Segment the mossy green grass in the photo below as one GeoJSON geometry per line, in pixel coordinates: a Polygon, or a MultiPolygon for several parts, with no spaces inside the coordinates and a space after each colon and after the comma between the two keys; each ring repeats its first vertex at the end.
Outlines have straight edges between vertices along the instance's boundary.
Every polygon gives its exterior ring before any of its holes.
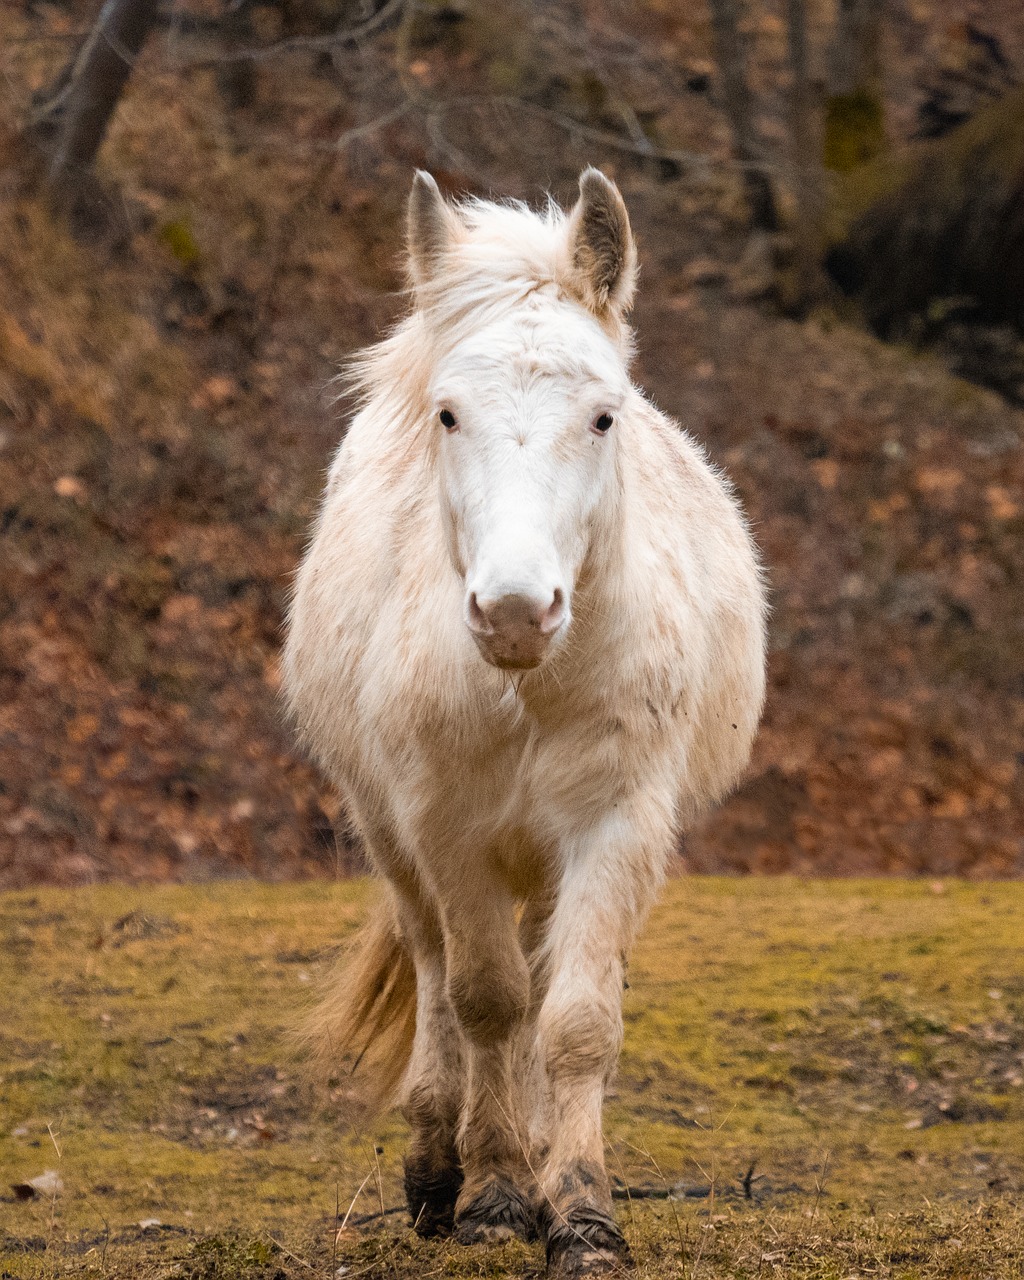
{"type": "MultiPolygon", "coordinates": [[[[641,1276],[947,1277],[1020,1277],[1024,1260],[1024,884],[683,878],[670,881],[628,972],[625,1049],[607,1109],[608,1162],[641,1276]]],[[[321,1090],[305,1082],[301,1053],[289,1035],[334,953],[356,927],[374,890],[366,881],[272,885],[236,881],[197,886],[108,886],[10,893],[0,897],[0,1170],[0,1275],[200,1278],[322,1276],[541,1275],[542,1251],[517,1244],[489,1250],[420,1242],[410,1232],[399,1207],[403,1123],[392,1114],[361,1132],[350,1078],[321,1090]],[[12,1189],[51,1170],[60,1186],[21,1200],[12,1189]]]]}

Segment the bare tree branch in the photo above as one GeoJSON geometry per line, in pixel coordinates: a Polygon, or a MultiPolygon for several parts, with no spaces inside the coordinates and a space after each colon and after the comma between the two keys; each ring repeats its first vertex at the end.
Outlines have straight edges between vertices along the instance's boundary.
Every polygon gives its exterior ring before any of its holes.
{"type": "Polygon", "coordinates": [[[362,124],[346,130],[330,143],[325,144],[321,149],[340,151],[361,139],[409,114],[418,105],[413,99],[406,99],[384,113],[362,124]]]}
{"type": "Polygon", "coordinates": [[[292,37],[261,47],[227,51],[179,63],[177,69],[185,71],[206,69],[227,62],[242,60],[261,61],[301,52],[328,52],[341,45],[356,44],[379,31],[406,8],[409,0],[386,0],[382,7],[362,23],[321,36],[300,36],[292,37]]]}
{"type": "Polygon", "coordinates": [[[648,158],[670,160],[692,171],[709,172],[714,166],[708,157],[692,152],[657,147],[644,136],[642,141],[590,126],[570,116],[527,100],[507,95],[467,95],[444,100],[420,98],[407,100],[373,120],[348,131],[328,145],[333,149],[344,146],[418,108],[428,111],[436,117],[464,108],[476,108],[519,111],[543,119],[585,139],[622,152],[648,158]]]}

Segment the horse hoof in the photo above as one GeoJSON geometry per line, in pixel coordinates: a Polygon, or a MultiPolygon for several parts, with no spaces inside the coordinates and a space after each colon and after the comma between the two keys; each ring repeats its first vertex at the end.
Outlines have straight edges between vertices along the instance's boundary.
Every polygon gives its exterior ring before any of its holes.
{"type": "Polygon", "coordinates": [[[536,1238],[536,1222],[534,1212],[526,1196],[518,1190],[509,1179],[494,1176],[465,1204],[459,1207],[455,1220],[455,1238],[460,1244],[497,1243],[515,1238],[528,1242],[536,1238]]]}
{"type": "Polygon", "coordinates": [[[405,1168],[404,1187],[412,1225],[417,1234],[423,1238],[430,1238],[450,1236],[454,1230],[455,1207],[463,1179],[462,1170],[456,1166],[426,1173],[407,1162],[405,1168]]]}
{"type": "Polygon", "coordinates": [[[553,1214],[549,1216],[546,1234],[546,1247],[549,1275],[555,1280],[571,1280],[623,1270],[633,1265],[627,1242],[612,1219],[600,1210],[589,1206],[573,1208],[552,1222],[553,1214]]]}

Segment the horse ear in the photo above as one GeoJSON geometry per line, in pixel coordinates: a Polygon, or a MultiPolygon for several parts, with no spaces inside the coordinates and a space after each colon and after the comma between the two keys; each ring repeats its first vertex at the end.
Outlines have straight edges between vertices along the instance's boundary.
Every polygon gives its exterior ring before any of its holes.
{"type": "Polygon", "coordinates": [[[417,169],[409,197],[407,213],[407,242],[410,270],[414,284],[423,285],[432,278],[438,262],[451,242],[455,226],[453,212],[445,202],[434,178],[425,171],[417,169]]]}
{"type": "Polygon", "coordinates": [[[577,293],[583,302],[598,315],[611,311],[620,315],[628,310],[634,295],[637,270],[637,256],[626,207],[617,186],[596,168],[588,167],[579,178],[580,197],[569,218],[569,240],[573,281],[577,293]]]}

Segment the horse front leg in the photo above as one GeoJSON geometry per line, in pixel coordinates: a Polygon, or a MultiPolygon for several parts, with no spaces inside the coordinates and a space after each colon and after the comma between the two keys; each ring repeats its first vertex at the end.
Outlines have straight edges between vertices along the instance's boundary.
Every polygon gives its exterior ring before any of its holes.
{"type": "Polygon", "coordinates": [[[463,1180],[456,1140],[464,1094],[465,1070],[462,1035],[448,994],[443,929],[436,903],[385,825],[364,819],[360,823],[371,858],[389,880],[397,917],[416,970],[416,1015],[414,1039],[401,1090],[400,1107],[410,1127],[410,1140],[404,1166],[404,1187],[412,1225],[422,1237],[449,1235],[453,1229],[456,1202],[463,1180]]]}
{"type": "Polygon", "coordinates": [[[456,1141],[464,1093],[465,1069],[461,1032],[447,992],[443,939],[440,926],[433,913],[407,910],[404,914],[406,933],[412,938],[417,982],[416,1030],[410,1062],[406,1073],[402,1111],[412,1130],[404,1168],[404,1187],[412,1224],[419,1235],[426,1238],[452,1234],[456,1203],[464,1179],[456,1141]]]}
{"type": "Polygon", "coordinates": [[[528,1157],[528,1136],[519,1041],[529,1005],[530,973],[518,939],[513,898],[494,881],[476,887],[462,881],[451,898],[445,921],[447,989],[462,1031],[467,1068],[465,1095],[457,1140],[464,1180],[456,1207],[455,1234],[465,1244],[511,1238],[532,1239],[536,1233],[535,1203],[536,1189],[528,1157]]]}
{"type": "Polygon", "coordinates": [[[551,1116],[547,1155],[541,1177],[541,1218],[550,1269],[560,1280],[617,1268],[629,1262],[628,1244],[614,1221],[610,1186],[604,1160],[602,1113],[604,1092],[617,1063],[622,1041],[623,961],[660,883],[672,833],[666,824],[632,821],[616,812],[585,834],[573,837],[562,849],[562,877],[546,940],[546,988],[537,1023],[537,1055],[547,1074],[551,1116]]]}

